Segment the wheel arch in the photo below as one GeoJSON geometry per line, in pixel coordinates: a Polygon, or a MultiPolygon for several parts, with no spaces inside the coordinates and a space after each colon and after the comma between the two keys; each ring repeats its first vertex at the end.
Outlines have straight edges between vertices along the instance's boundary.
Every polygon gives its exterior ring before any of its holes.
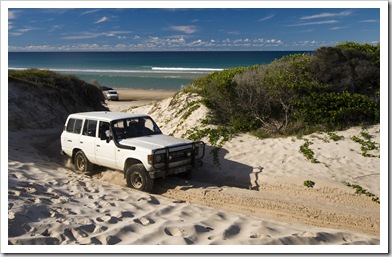
{"type": "Polygon", "coordinates": [[[124,179],[126,176],[126,172],[129,167],[135,164],[142,164],[144,167],[144,165],[140,160],[133,158],[127,158],[124,164],[123,173],[124,171],[124,179]]]}
{"type": "Polygon", "coordinates": [[[74,164],[74,158],[77,152],[81,150],[82,149],[76,148],[74,148],[72,152],[71,161],[72,164],[74,164]]]}

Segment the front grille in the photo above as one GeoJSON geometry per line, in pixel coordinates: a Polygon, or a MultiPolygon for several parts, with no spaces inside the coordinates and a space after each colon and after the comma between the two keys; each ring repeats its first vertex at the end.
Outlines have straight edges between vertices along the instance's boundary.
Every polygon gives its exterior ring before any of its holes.
{"type": "MultiPolygon", "coordinates": [[[[204,153],[204,143],[202,141],[196,142],[179,146],[162,148],[154,151],[152,155],[162,155],[163,162],[157,163],[153,162],[153,167],[156,169],[167,168],[171,168],[189,164],[193,164],[197,160],[203,159],[204,153]],[[200,148],[197,152],[196,147],[200,148]]],[[[155,158],[152,159],[155,160],[155,158]]]]}

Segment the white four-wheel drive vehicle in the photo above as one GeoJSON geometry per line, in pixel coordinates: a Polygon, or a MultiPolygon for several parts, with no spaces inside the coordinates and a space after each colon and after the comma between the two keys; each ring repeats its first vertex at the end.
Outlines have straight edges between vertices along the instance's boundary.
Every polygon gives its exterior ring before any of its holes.
{"type": "Polygon", "coordinates": [[[93,164],[123,171],[128,186],[143,191],[149,192],[153,189],[154,179],[175,174],[188,175],[202,165],[202,159],[206,148],[202,141],[195,142],[170,136],[163,135],[159,128],[149,115],[131,114],[119,112],[86,112],[72,114],[68,116],[64,129],[61,135],[61,152],[70,157],[77,171],[82,172],[90,172],[93,164]]]}
{"type": "Polygon", "coordinates": [[[119,99],[119,98],[118,94],[116,90],[109,90],[106,92],[106,96],[107,100],[111,100],[118,101],[119,99]]]}

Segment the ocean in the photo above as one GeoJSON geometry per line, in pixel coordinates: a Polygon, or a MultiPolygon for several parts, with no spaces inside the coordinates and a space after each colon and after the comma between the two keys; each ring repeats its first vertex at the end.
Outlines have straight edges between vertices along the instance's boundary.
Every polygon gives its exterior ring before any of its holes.
{"type": "Polygon", "coordinates": [[[209,73],[229,68],[250,66],[257,64],[267,64],[286,55],[298,53],[311,53],[302,51],[210,51],[200,52],[193,52],[8,52],[8,69],[26,69],[31,68],[52,70],[61,73],[74,75],[88,82],[97,81],[100,85],[115,88],[155,89],[178,90],[187,85],[193,80],[198,77],[205,76],[209,73]]]}

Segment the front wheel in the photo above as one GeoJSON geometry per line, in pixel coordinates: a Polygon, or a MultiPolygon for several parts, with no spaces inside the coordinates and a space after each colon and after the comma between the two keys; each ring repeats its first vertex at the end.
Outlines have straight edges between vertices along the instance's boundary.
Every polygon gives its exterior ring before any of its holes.
{"type": "Polygon", "coordinates": [[[135,164],[131,166],[126,170],[126,178],[127,186],[138,190],[147,192],[151,192],[153,188],[153,184],[154,180],[150,178],[146,170],[143,165],[144,164],[135,164]]]}

